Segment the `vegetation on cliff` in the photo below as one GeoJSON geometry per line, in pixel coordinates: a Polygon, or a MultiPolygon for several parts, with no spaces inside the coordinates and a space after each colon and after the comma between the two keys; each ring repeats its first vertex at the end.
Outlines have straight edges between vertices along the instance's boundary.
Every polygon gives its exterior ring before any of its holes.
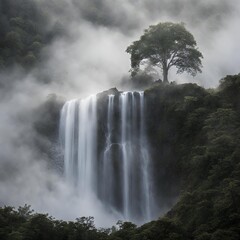
{"type": "Polygon", "coordinates": [[[170,171],[161,178],[159,175],[160,184],[164,178],[170,180],[170,186],[174,186],[174,182],[178,182],[182,192],[176,205],[168,212],[166,216],[185,232],[190,239],[238,239],[240,226],[240,210],[238,206],[240,199],[239,155],[240,133],[240,110],[239,106],[240,82],[240,75],[228,76],[220,82],[220,86],[215,90],[206,90],[194,84],[186,84],[173,86],[169,85],[168,86],[160,85],[151,89],[145,93],[157,100],[150,102],[154,103],[152,107],[149,111],[155,111],[154,115],[148,122],[149,131],[154,142],[156,151],[155,157],[161,156],[154,169],[159,169],[159,165],[163,160],[170,171]],[[158,100],[162,104],[157,104],[158,100]]]}
{"type": "Polygon", "coordinates": [[[145,93],[147,101],[147,129],[153,149],[155,175],[157,179],[157,187],[165,189],[165,193],[171,196],[177,193],[179,197],[177,202],[169,212],[163,217],[139,227],[129,222],[119,222],[117,227],[109,229],[95,229],[92,218],[81,218],[73,222],[58,221],[47,215],[32,213],[28,206],[15,210],[9,207],[0,208],[0,239],[109,239],[113,240],[138,239],[207,239],[215,240],[220,239],[239,239],[240,233],[240,210],[239,206],[240,198],[240,153],[239,149],[240,141],[240,104],[240,75],[228,76],[222,80],[217,90],[206,90],[194,84],[170,85],[158,84],[148,89],[145,93]]]}
{"type": "Polygon", "coordinates": [[[160,23],[156,25],[151,26],[147,29],[145,31],[138,41],[134,41],[126,50],[131,56],[131,60],[132,74],[135,75],[139,70],[141,64],[147,63],[153,66],[157,66],[162,70],[163,76],[163,82],[168,82],[168,73],[170,68],[175,67],[177,68],[177,73],[181,73],[185,72],[189,73],[194,76],[195,76],[197,72],[201,72],[201,59],[203,57],[196,47],[196,42],[192,34],[187,31],[183,23],[180,24],[168,22],[160,23]]]}

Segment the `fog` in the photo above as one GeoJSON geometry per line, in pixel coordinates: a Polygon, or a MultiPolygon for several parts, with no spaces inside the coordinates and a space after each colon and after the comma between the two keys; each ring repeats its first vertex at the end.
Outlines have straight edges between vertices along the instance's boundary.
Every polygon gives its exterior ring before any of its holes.
{"type": "MultiPolygon", "coordinates": [[[[181,75],[176,75],[175,71],[170,71],[170,81],[185,82],[195,82],[205,87],[216,87],[220,79],[228,74],[235,74],[239,72],[239,64],[238,57],[235,53],[239,47],[239,40],[240,36],[237,32],[237,25],[239,21],[240,4],[237,0],[225,1],[218,1],[214,0],[206,1],[195,1],[185,0],[180,2],[175,0],[165,1],[155,1],[157,0],[143,1],[132,0],[124,1],[111,1],[107,0],[95,1],[68,1],[67,6],[65,1],[61,0],[54,4],[54,0],[49,2],[47,8],[53,10],[52,21],[61,23],[68,32],[68,38],[59,40],[51,46],[50,56],[50,60],[47,64],[50,68],[50,72],[66,83],[67,87],[72,95],[71,89],[77,89],[79,95],[79,88],[84,91],[97,92],[108,87],[117,86],[123,75],[127,75],[130,68],[130,57],[125,51],[127,46],[140,37],[145,29],[150,25],[163,21],[184,22],[188,30],[194,35],[199,49],[203,54],[203,73],[194,78],[185,74],[181,75]],[[62,5],[62,11],[57,11],[56,4],[60,9],[62,5]]],[[[41,1],[43,8],[46,6],[45,1],[41,1]]]]}
{"type": "Polygon", "coordinates": [[[121,88],[121,82],[123,77],[129,76],[130,62],[130,57],[125,51],[132,41],[137,40],[148,26],[163,21],[184,22],[188,30],[194,35],[199,49],[203,54],[203,73],[198,75],[194,78],[185,74],[176,75],[174,71],[170,72],[169,80],[180,83],[187,82],[194,82],[207,88],[217,87],[219,80],[226,75],[239,73],[240,54],[240,35],[238,29],[238,25],[240,21],[240,3],[236,0],[225,1],[221,0],[184,0],[180,1],[174,0],[113,0],[37,0],[38,7],[50,15],[48,28],[57,23],[61,25],[64,32],[63,36],[58,38],[50,45],[45,47],[42,53],[47,60],[27,75],[15,68],[0,74],[0,109],[1,113],[0,124],[0,204],[19,206],[28,203],[37,211],[50,213],[55,217],[66,219],[73,219],[80,216],[93,215],[98,225],[110,226],[122,216],[109,216],[99,202],[95,199],[93,204],[95,208],[91,208],[92,204],[89,199],[84,199],[80,196],[73,196],[71,187],[67,186],[61,175],[49,168],[46,162],[47,158],[35,151],[32,139],[38,138],[33,128],[34,117],[33,112],[45,101],[48,94],[55,93],[67,99],[82,97],[108,89],[116,86],[121,88]],[[38,79],[44,76],[50,80],[44,83],[38,79]]]}

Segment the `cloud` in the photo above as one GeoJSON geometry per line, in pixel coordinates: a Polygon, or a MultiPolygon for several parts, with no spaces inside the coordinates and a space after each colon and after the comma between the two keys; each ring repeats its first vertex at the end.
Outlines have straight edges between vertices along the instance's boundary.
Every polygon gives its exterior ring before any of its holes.
{"type": "Polygon", "coordinates": [[[124,75],[127,75],[130,68],[130,56],[125,53],[126,48],[133,41],[139,39],[145,29],[150,25],[163,21],[184,22],[187,28],[195,37],[200,51],[204,54],[203,67],[203,73],[194,78],[185,74],[181,75],[177,75],[173,70],[170,74],[170,79],[174,80],[180,83],[185,82],[196,82],[205,87],[216,87],[220,78],[224,77],[227,74],[234,74],[238,72],[238,57],[232,55],[232,49],[238,48],[238,35],[233,27],[239,20],[240,3],[236,0],[226,1],[222,0],[218,1],[214,0],[203,1],[191,0],[184,0],[180,2],[176,0],[132,0],[122,1],[118,0],[114,1],[106,0],[91,0],[53,1],[39,0],[43,8],[52,11],[52,22],[56,22],[61,23],[63,27],[68,33],[68,37],[57,40],[47,51],[49,51],[49,62],[44,67],[54,79],[68,88],[70,98],[71,96],[71,90],[77,94],[75,90],[87,93],[101,91],[105,88],[117,86],[124,75]]]}
{"type": "MultiPolygon", "coordinates": [[[[10,205],[18,207],[19,205],[30,204],[35,211],[47,213],[59,219],[72,220],[78,217],[85,216],[94,216],[96,224],[103,227],[109,226],[122,217],[118,214],[109,214],[101,203],[96,198],[89,194],[83,197],[64,181],[64,177],[47,164],[49,160],[47,155],[38,151],[36,138],[41,138],[42,136],[37,134],[34,128],[35,115],[34,114],[51,90],[51,87],[44,84],[39,84],[32,74],[23,78],[19,78],[14,81],[14,86],[3,96],[3,89],[0,90],[1,101],[0,102],[0,110],[2,113],[0,120],[0,143],[1,147],[0,156],[0,206],[6,205],[10,205]],[[102,220],[103,215],[105,220],[102,220]]],[[[19,74],[13,73],[12,78],[19,74]]],[[[38,113],[38,117],[45,117],[38,113]]],[[[49,141],[44,138],[40,141],[49,141]]]]}
{"type": "Polygon", "coordinates": [[[48,70],[54,77],[65,91],[66,95],[66,89],[70,90],[71,97],[79,97],[83,93],[86,95],[99,92],[116,85],[122,75],[127,73],[129,68],[129,60],[127,54],[118,50],[120,49],[124,49],[128,42],[128,38],[120,32],[101,27],[95,27],[91,24],[85,22],[80,24],[72,23],[71,26],[70,33],[72,37],[70,41],[65,41],[65,39],[61,39],[57,41],[51,46],[49,54],[49,60],[44,68],[48,70]]]}

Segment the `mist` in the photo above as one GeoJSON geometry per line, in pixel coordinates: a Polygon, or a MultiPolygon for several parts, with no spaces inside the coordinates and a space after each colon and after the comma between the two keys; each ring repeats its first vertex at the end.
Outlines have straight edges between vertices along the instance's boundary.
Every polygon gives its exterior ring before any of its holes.
{"type": "MultiPolygon", "coordinates": [[[[239,21],[240,4],[236,0],[227,1],[191,1],[187,0],[179,2],[175,0],[167,1],[114,1],[114,3],[106,0],[98,1],[75,1],[68,2],[67,6],[65,1],[59,1],[55,5],[54,1],[50,1],[47,6],[48,10],[52,9],[54,16],[51,21],[60,22],[67,31],[68,37],[55,42],[51,48],[49,59],[50,59],[46,66],[50,66],[50,73],[63,82],[66,82],[67,88],[82,89],[83,91],[96,92],[105,88],[119,85],[122,76],[129,75],[128,71],[130,68],[130,57],[125,51],[127,46],[131,44],[134,40],[138,40],[148,26],[164,21],[183,22],[186,24],[186,28],[194,35],[199,49],[203,54],[203,73],[194,78],[187,75],[176,75],[176,71],[170,71],[170,81],[183,82],[195,82],[205,87],[216,87],[220,79],[228,74],[235,74],[239,72],[238,56],[233,52],[240,48],[238,43],[240,37],[237,33],[237,25],[239,21]],[[57,14],[56,5],[63,11],[57,14]],[[56,66],[60,66],[60,71],[55,72],[56,66]]],[[[41,1],[43,8],[46,6],[44,1],[41,1]]]]}
{"type": "Polygon", "coordinates": [[[72,189],[64,181],[61,175],[50,168],[47,163],[47,158],[37,152],[32,140],[39,137],[33,128],[35,119],[33,113],[46,99],[49,94],[54,93],[61,96],[65,99],[80,98],[103,91],[112,87],[121,88],[122,78],[129,76],[130,62],[130,57],[125,51],[128,45],[139,38],[147,27],[162,21],[184,22],[187,29],[194,35],[199,49],[203,54],[203,73],[198,75],[194,78],[187,75],[176,75],[174,71],[170,72],[169,80],[179,83],[193,82],[207,88],[217,87],[220,79],[226,75],[239,73],[240,52],[240,35],[238,31],[238,24],[240,20],[240,3],[236,0],[225,1],[221,0],[211,0],[205,1],[185,0],[180,2],[176,0],[128,0],[124,1],[96,0],[69,0],[37,0],[37,5],[50,16],[48,28],[58,23],[65,33],[43,49],[42,53],[46,61],[27,74],[16,68],[6,71],[0,75],[0,109],[1,113],[0,124],[0,204],[17,206],[26,204],[30,204],[34,210],[49,213],[55,217],[65,219],[74,219],[80,216],[94,216],[98,225],[109,226],[122,217],[118,214],[110,215],[96,198],[94,202],[95,208],[87,207],[92,205],[89,199],[72,194],[72,189]],[[45,82],[38,80],[43,76],[49,80],[45,82]]]}

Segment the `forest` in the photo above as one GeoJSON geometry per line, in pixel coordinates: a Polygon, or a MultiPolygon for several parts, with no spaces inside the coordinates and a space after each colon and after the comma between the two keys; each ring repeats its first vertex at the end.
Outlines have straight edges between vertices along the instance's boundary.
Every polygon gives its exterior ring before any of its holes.
{"type": "Polygon", "coordinates": [[[0,67],[2,71],[7,68],[16,65],[24,69],[30,69],[36,65],[34,64],[39,64],[43,59],[41,52],[45,45],[50,44],[53,39],[61,32],[60,27],[56,25],[48,29],[45,27],[48,22],[49,16],[42,11],[39,11],[37,4],[33,1],[28,1],[22,0],[18,1],[14,1],[0,0],[0,67]]]}
{"type": "MultiPolygon", "coordinates": [[[[174,82],[166,83],[159,81],[147,83],[144,91],[146,102],[146,130],[152,150],[155,187],[161,189],[165,199],[177,199],[167,212],[155,220],[140,225],[127,221],[120,220],[108,228],[99,228],[95,225],[93,216],[80,216],[73,221],[56,219],[47,213],[39,213],[34,211],[28,203],[17,208],[3,204],[0,197],[0,240],[7,240],[76,240],[196,240],[240,240],[240,103],[240,74],[223,76],[216,88],[205,88],[193,83],[178,84],[174,82]]],[[[58,37],[65,34],[60,25],[55,24],[46,29],[50,16],[39,10],[35,2],[26,0],[0,0],[0,74],[4,73],[15,67],[29,73],[45,60],[44,48],[49,45],[58,37]]],[[[34,111],[35,118],[31,128],[37,135],[49,142],[56,142],[59,126],[59,114],[64,102],[53,94],[34,111]]],[[[49,147],[37,141],[33,144],[42,155],[52,157],[49,147]]],[[[99,94],[104,99],[112,90],[99,94]]],[[[162,201],[162,196],[156,194],[156,201],[162,201]]],[[[139,77],[134,76],[134,85],[139,77]]],[[[138,79],[142,81],[142,75],[138,79]]]]}

